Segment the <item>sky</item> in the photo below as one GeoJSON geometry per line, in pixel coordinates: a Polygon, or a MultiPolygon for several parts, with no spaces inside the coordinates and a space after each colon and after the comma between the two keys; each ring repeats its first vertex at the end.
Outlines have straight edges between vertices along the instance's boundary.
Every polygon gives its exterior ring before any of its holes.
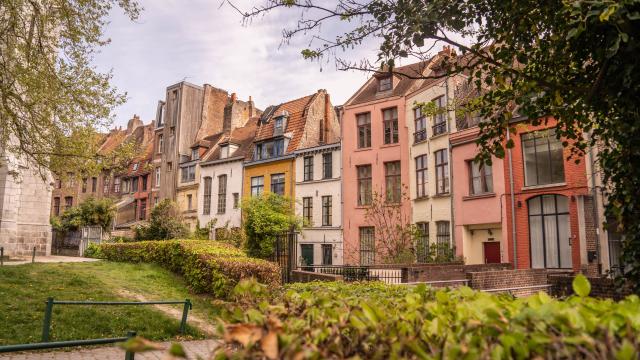
{"type": "MultiPolygon", "coordinates": [[[[355,71],[347,72],[337,70],[334,62],[311,62],[302,58],[300,51],[309,46],[310,36],[301,36],[291,43],[281,46],[282,29],[295,23],[299,16],[291,11],[280,11],[255,19],[248,25],[242,24],[242,17],[227,4],[221,5],[221,0],[139,0],[144,9],[139,20],[133,22],[116,9],[111,14],[104,35],[112,40],[93,60],[98,70],[103,72],[111,70],[113,74],[112,84],[127,95],[128,101],[115,110],[114,126],[124,126],[135,113],[147,124],[154,119],[158,100],[164,100],[166,87],[184,80],[199,85],[206,83],[236,93],[240,100],[247,100],[251,95],[257,107],[263,109],[272,104],[277,104],[313,93],[320,89],[328,89],[334,105],[342,104],[367,80],[367,73],[355,71]]],[[[376,46],[372,41],[351,54],[356,58],[375,60],[376,46]]],[[[250,8],[250,1],[234,1],[245,9],[250,8]]]]}

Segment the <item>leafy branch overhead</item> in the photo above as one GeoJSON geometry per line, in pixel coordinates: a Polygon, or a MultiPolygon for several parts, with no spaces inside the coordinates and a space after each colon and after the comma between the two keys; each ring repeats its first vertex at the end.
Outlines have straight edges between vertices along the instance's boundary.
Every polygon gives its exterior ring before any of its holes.
{"type": "Polygon", "coordinates": [[[310,60],[327,61],[333,58],[339,69],[386,73],[415,78],[442,78],[455,74],[465,77],[479,94],[472,107],[481,118],[478,161],[490,162],[491,156],[503,157],[514,144],[506,136],[513,130],[511,121],[516,113],[527,118],[534,125],[546,123],[550,116],[557,120],[556,134],[570,150],[572,161],[584,161],[584,155],[598,148],[597,159],[605,187],[601,189],[608,197],[607,215],[617,219],[625,236],[623,255],[627,280],[631,278],[640,292],[640,205],[636,196],[640,183],[640,91],[640,62],[636,61],[640,50],[640,0],[610,1],[606,0],[538,1],[467,0],[401,1],[367,0],[337,0],[330,3],[320,0],[265,0],[245,11],[229,0],[247,22],[273,11],[295,12],[300,16],[293,28],[283,29],[283,42],[287,43],[296,36],[309,38],[310,48],[302,50],[302,56],[310,60]],[[396,65],[428,60],[445,45],[449,48],[440,52],[437,65],[415,74],[402,74],[395,72],[396,65]],[[372,45],[378,48],[376,62],[350,58],[359,48],[370,49],[372,45]]]}

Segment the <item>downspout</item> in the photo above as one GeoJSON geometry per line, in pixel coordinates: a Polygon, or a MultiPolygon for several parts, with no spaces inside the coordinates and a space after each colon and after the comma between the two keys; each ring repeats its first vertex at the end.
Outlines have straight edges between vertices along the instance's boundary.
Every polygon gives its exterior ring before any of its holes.
{"type": "MultiPolygon", "coordinates": [[[[509,147],[508,152],[509,181],[510,190],[511,194],[511,208],[512,224],[512,228],[513,250],[512,248],[513,256],[513,265],[515,271],[518,267],[517,252],[517,242],[516,229],[515,222],[516,224],[515,209],[515,194],[514,189],[513,170],[512,155],[512,151],[509,147]]],[[[510,132],[508,128],[507,130],[506,138],[507,142],[510,140],[510,132]]]]}

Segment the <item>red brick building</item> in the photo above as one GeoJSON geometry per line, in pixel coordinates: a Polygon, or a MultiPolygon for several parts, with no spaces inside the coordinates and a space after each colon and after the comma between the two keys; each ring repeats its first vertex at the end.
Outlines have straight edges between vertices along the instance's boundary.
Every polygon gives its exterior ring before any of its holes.
{"type": "Polygon", "coordinates": [[[509,135],[515,146],[506,153],[504,171],[506,196],[505,200],[507,224],[508,252],[508,260],[518,269],[533,268],[562,269],[575,271],[584,270],[594,274],[598,271],[596,253],[596,228],[593,201],[588,184],[586,161],[582,157],[577,165],[574,159],[567,160],[570,150],[562,146],[562,139],[556,139],[554,127],[557,123],[550,117],[539,126],[533,126],[524,119],[516,119],[512,125],[518,131],[509,135]]]}

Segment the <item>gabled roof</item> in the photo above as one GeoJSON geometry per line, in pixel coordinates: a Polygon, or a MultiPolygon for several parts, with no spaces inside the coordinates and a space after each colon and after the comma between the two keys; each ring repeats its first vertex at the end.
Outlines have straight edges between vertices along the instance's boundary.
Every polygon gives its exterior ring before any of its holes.
{"type": "Polygon", "coordinates": [[[216,142],[205,155],[203,155],[201,164],[210,161],[220,160],[220,146],[229,143],[237,144],[238,148],[231,154],[229,154],[228,158],[233,158],[241,156],[245,158],[249,156],[252,145],[256,132],[258,120],[261,118],[256,116],[249,119],[245,125],[234,129],[229,133],[221,133],[221,135],[216,142]]]}
{"type": "Polygon", "coordinates": [[[288,114],[284,135],[290,137],[289,145],[285,152],[288,153],[296,150],[304,133],[307,111],[308,107],[318,93],[313,94],[277,105],[270,115],[264,116],[262,120],[259,124],[256,132],[255,141],[261,141],[273,138],[274,128],[274,123],[273,119],[286,111],[288,114]]]}

